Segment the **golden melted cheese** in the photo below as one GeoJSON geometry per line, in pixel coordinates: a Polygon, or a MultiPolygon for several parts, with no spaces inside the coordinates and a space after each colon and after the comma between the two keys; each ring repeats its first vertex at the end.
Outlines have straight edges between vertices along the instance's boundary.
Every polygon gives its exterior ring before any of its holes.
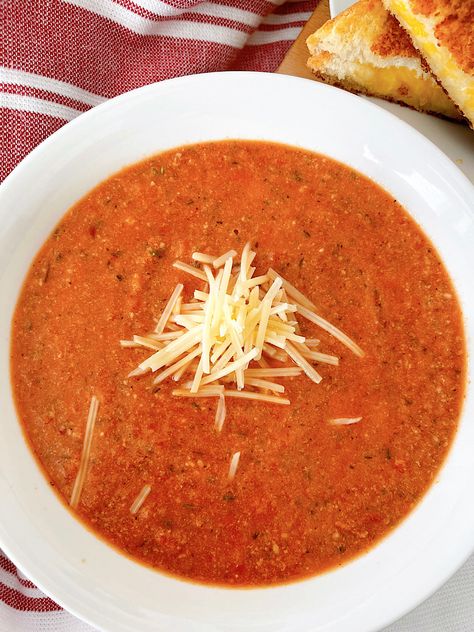
{"type": "Polygon", "coordinates": [[[435,24],[433,20],[413,13],[410,2],[406,0],[385,0],[386,7],[392,12],[409,34],[414,44],[428,63],[432,71],[454,101],[460,108],[471,122],[471,126],[474,125],[474,77],[462,70],[449,49],[438,41],[435,34],[435,24]]]}

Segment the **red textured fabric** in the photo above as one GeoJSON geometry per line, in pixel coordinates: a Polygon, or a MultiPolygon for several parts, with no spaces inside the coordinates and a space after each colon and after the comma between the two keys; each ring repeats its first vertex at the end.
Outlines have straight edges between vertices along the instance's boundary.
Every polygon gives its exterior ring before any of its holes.
{"type": "Polygon", "coordinates": [[[31,149],[66,122],[101,101],[145,84],[181,75],[232,69],[274,71],[316,5],[318,0],[282,3],[285,0],[224,0],[213,2],[201,2],[197,0],[121,0],[4,0],[0,5],[1,18],[0,75],[0,180],[4,178],[31,149]]]}
{"type": "MultiPolygon", "coordinates": [[[[218,0],[211,2],[196,0],[30,0],[0,0],[0,181],[4,178],[34,147],[74,117],[107,99],[143,85],[181,75],[224,70],[253,70],[273,72],[277,68],[291,44],[319,1],[285,2],[281,0],[218,0]]],[[[86,629],[40,592],[0,551],[0,630],[57,630],[86,629]],[[34,625],[27,613],[37,613],[41,618],[34,625]]]]}

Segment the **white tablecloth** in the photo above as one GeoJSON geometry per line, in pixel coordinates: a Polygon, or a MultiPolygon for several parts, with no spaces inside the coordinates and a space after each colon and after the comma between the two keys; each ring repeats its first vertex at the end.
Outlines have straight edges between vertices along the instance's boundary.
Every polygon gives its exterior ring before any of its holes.
{"type": "Polygon", "coordinates": [[[400,620],[384,629],[384,632],[470,632],[474,631],[474,555],[466,563],[438,592],[400,620]]]}

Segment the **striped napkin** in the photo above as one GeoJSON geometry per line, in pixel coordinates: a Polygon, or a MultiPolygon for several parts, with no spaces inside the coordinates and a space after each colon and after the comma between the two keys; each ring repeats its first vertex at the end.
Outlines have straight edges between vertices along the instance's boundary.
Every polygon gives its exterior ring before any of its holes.
{"type": "MultiPolygon", "coordinates": [[[[281,0],[0,0],[0,182],[38,144],[67,122],[109,98],[146,84],[181,75],[223,70],[275,71],[319,0],[288,2],[281,0]]],[[[15,631],[70,632],[91,630],[42,594],[0,551],[0,632],[15,631]]]]}
{"type": "Polygon", "coordinates": [[[242,70],[275,71],[319,0],[289,1],[275,0],[0,0],[0,181],[38,144],[68,121],[105,100],[140,86],[176,76],[222,70],[242,70]]]}

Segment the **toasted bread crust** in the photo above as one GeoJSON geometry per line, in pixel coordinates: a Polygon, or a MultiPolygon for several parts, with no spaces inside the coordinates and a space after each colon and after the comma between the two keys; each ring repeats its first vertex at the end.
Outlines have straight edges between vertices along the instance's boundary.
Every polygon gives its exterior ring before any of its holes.
{"type": "Polygon", "coordinates": [[[380,6],[380,10],[384,12],[385,18],[383,29],[374,40],[371,46],[371,50],[376,54],[382,57],[389,57],[396,55],[407,57],[418,57],[418,54],[407,34],[394,17],[385,10],[380,0],[375,1],[380,6]]]}
{"type": "Polygon", "coordinates": [[[336,32],[341,39],[351,39],[357,37],[365,40],[374,54],[383,57],[392,57],[396,56],[416,58],[419,56],[406,33],[400,26],[395,18],[384,8],[381,0],[360,0],[333,19],[328,21],[313,34],[307,40],[309,50],[313,55],[319,42],[327,38],[336,32]],[[367,20],[367,15],[370,15],[370,21],[367,20]]]}
{"type": "Polygon", "coordinates": [[[405,32],[394,17],[385,9],[381,0],[361,0],[325,24],[308,38],[307,42],[311,55],[308,61],[308,66],[312,72],[331,84],[346,87],[351,91],[370,95],[404,104],[420,111],[436,112],[442,116],[458,120],[463,117],[449,98],[437,84],[405,32]]]}
{"type": "Polygon", "coordinates": [[[435,30],[435,34],[438,40],[449,49],[459,65],[467,74],[474,74],[474,3],[466,3],[455,16],[452,13],[439,22],[435,30]]]}
{"type": "Polygon", "coordinates": [[[465,72],[472,74],[474,70],[474,2],[470,0],[412,0],[412,8],[414,12],[428,18],[434,19],[436,24],[435,35],[439,42],[449,50],[459,65],[465,72]]]}

